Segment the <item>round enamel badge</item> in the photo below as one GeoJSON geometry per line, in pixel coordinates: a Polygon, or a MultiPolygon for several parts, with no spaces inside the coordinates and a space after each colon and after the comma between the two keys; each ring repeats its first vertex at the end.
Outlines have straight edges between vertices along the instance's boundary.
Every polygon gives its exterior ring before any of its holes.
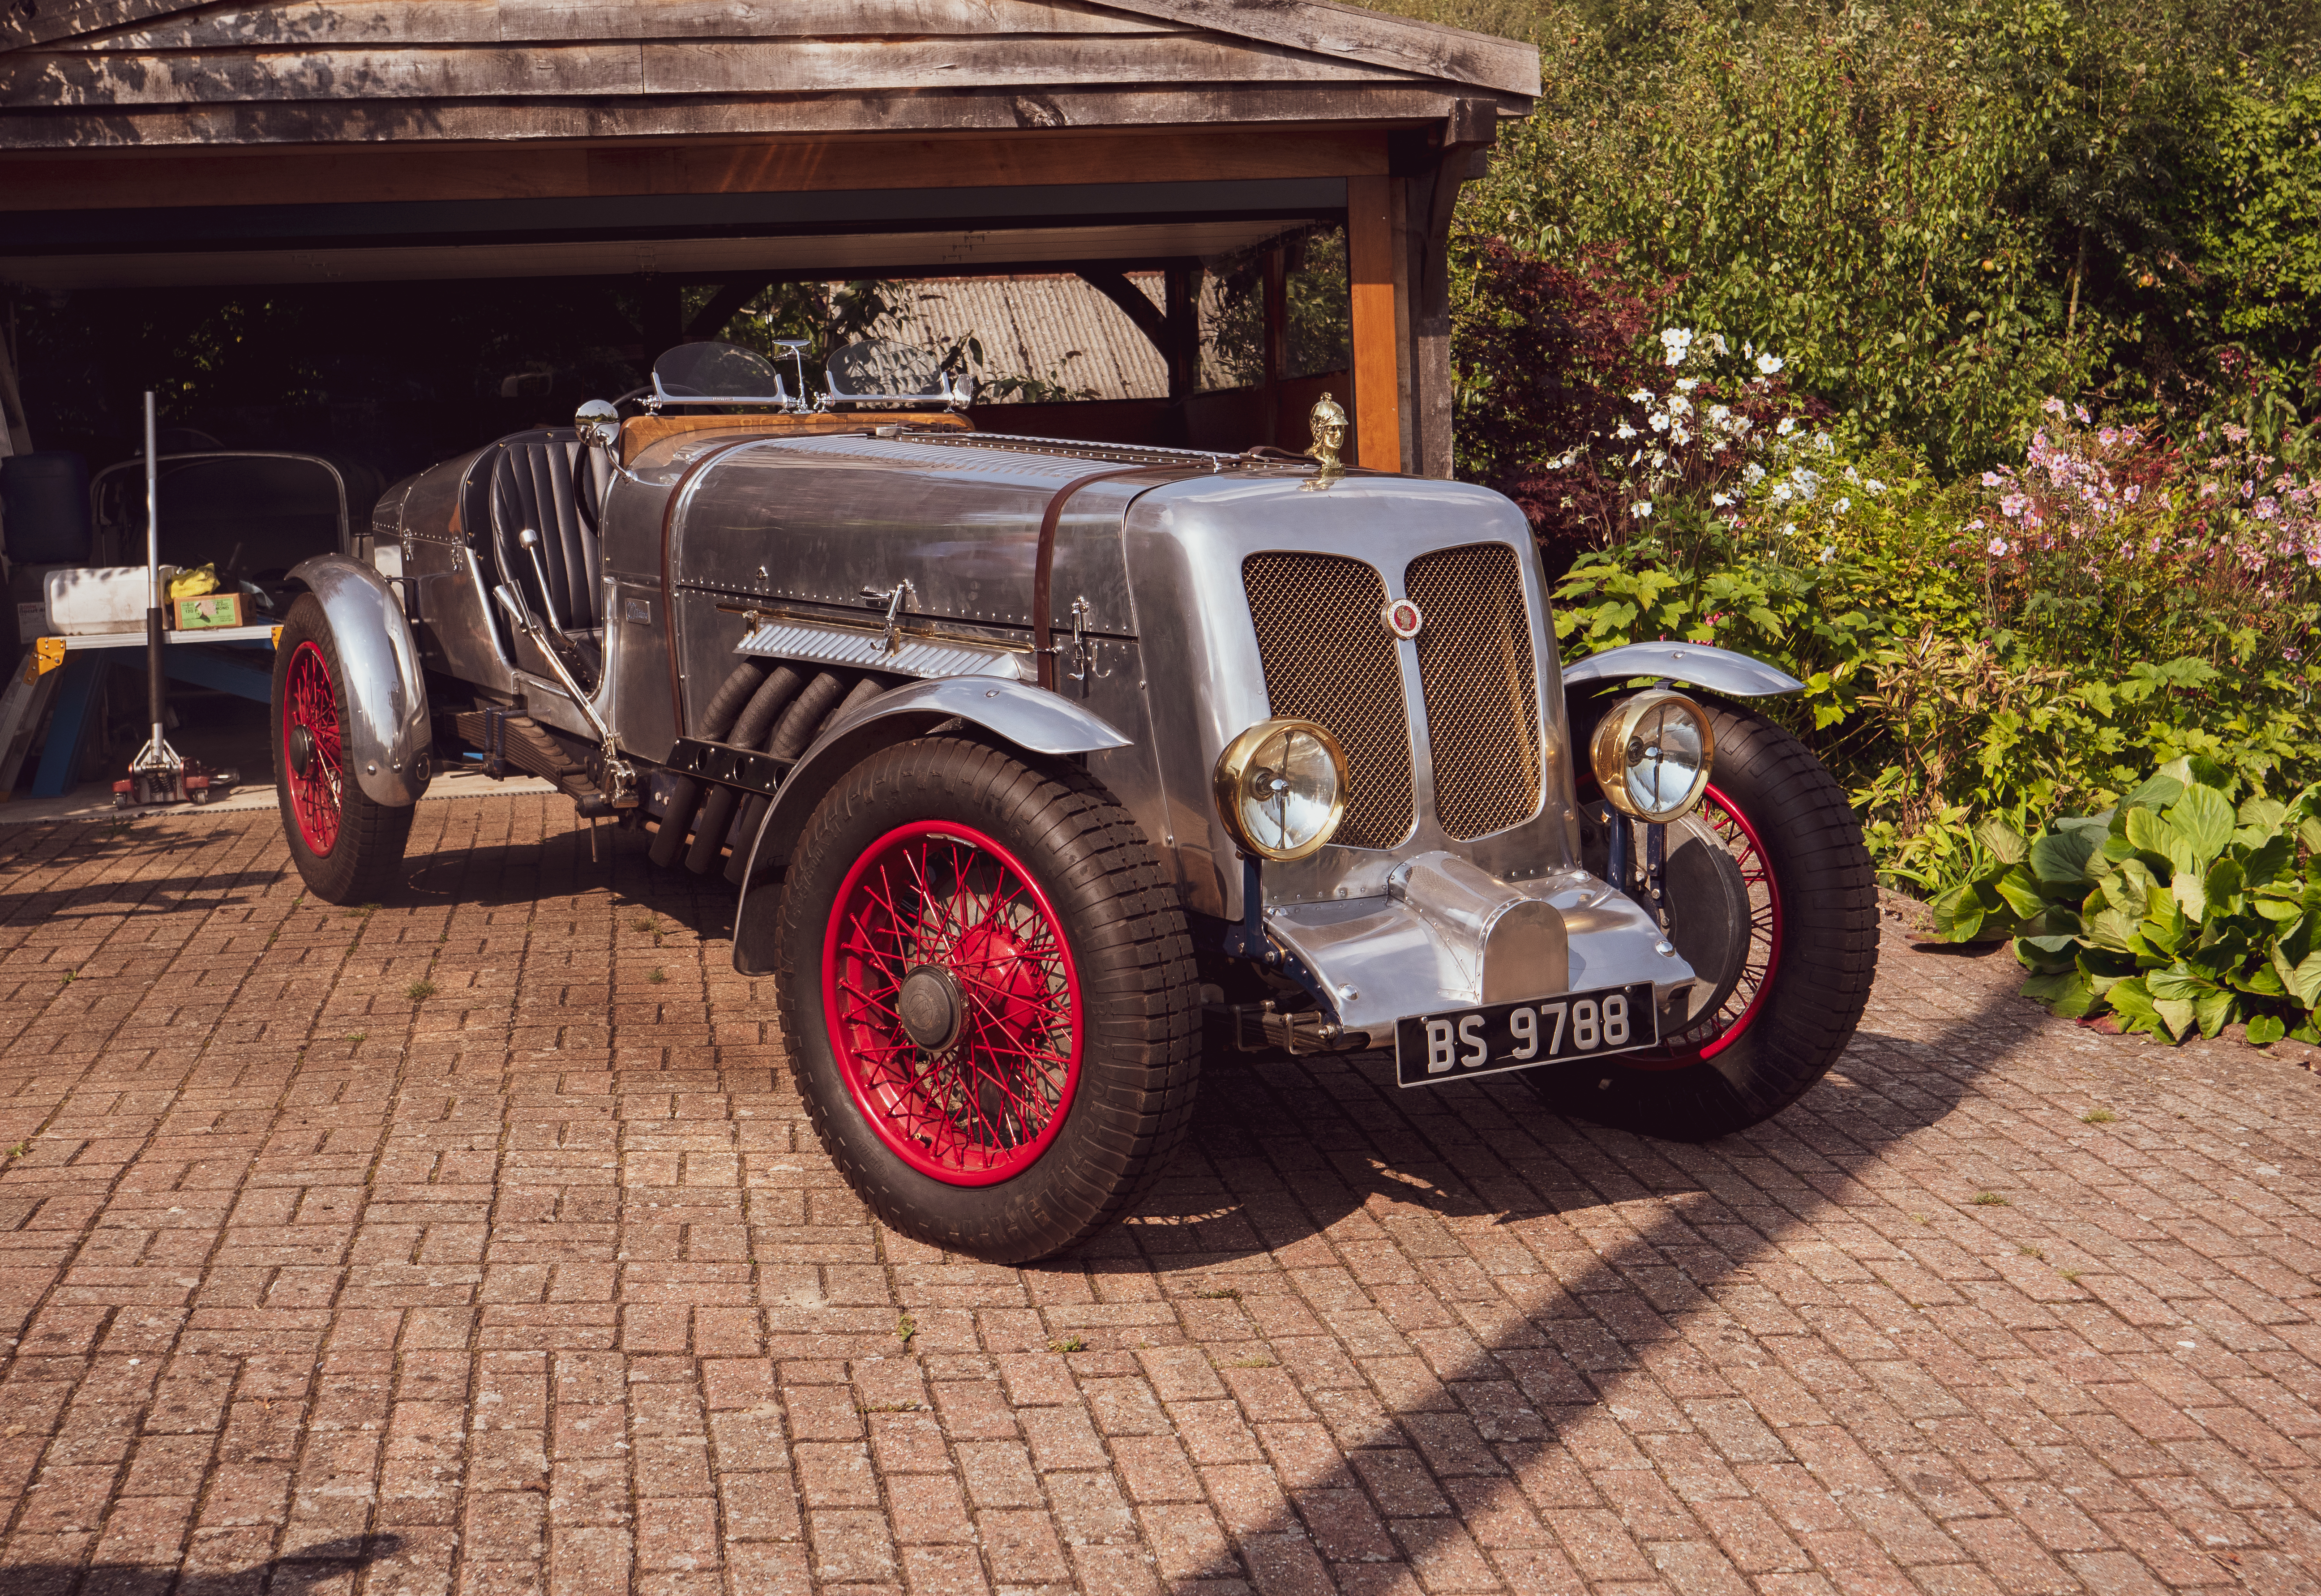
{"type": "Polygon", "coordinates": [[[1407,640],[1416,637],[1424,625],[1424,616],[1417,604],[1406,598],[1388,602],[1380,616],[1388,630],[1398,638],[1407,640]]]}

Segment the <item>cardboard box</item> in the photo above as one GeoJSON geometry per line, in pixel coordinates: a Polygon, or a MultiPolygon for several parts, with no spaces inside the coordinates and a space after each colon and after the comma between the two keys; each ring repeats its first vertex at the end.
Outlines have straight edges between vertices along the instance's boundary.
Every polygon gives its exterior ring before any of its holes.
{"type": "Polygon", "coordinates": [[[220,592],[175,600],[174,629],[183,631],[239,626],[244,625],[242,597],[239,593],[220,592]]]}

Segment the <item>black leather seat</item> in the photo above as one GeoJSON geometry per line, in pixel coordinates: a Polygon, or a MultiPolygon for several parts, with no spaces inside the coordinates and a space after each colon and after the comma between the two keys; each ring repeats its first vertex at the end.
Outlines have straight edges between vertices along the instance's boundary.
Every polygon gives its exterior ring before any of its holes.
{"type": "Polygon", "coordinates": [[[603,616],[598,512],[611,469],[600,451],[584,448],[571,430],[553,429],[516,434],[500,441],[489,472],[488,500],[492,543],[502,579],[517,588],[542,618],[555,617],[594,667],[599,658],[603,616]],[[518,536],[527,527],[540,534],[540,560],[547,579],[546,591],[518,536]]]}

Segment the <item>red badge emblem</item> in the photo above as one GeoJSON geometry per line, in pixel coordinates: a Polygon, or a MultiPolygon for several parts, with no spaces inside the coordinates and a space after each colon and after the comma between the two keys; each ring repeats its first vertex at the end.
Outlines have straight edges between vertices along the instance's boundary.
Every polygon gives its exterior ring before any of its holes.
{"type": "Polygon", "coordinates": [[[1382,611],[1381,618],[1387,629],[1397,638],[1409,641],[1418,634],[1424,625],[1424,616],[1418,606],[1407,597],[1390,601],[1382,611]]]}

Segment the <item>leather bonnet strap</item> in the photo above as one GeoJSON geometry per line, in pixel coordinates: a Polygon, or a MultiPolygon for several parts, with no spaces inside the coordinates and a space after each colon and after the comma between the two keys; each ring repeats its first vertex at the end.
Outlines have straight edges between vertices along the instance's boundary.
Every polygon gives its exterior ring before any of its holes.
{"type": "Polygon", "coordinates": [[[1038,687],[1053,692],[1058,687],[1052,641],[1052,569],[1058,526],[1066,504],[1080,488],[1106,479],[1155,470],[1154,465],[1118,467],[1087,474],[1067,482],[1055,492],[1048,503],[1039,529],[1033,596],[1035,660],[1038,687]]]}

